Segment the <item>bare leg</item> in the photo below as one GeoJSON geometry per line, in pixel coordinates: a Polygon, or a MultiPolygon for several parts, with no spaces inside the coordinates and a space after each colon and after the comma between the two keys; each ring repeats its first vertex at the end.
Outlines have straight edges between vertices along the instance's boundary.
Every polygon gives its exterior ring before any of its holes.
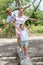
{"type": "Polygon", "coordinates": [[[25,57],[28,57],[28,50],[27,46],[23,46],[25,57]]]}
{"type": "Polygon", "coordinates": [[[20,35],[18,35],[17,41],[20,48],[23,50],[23,46],[22,48],[21,43],[20,35]]]}

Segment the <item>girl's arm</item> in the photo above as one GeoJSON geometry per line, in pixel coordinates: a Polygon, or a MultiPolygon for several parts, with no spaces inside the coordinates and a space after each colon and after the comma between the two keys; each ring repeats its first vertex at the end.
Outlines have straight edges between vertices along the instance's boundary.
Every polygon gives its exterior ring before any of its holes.
{"type": "Polygon", "coordinates": [[[6,21],[2,28],[3,31],[4,27],[5,29],[8,23],[6,21]]]}
{"type": "Polygon", "coordinates": [[[39,19],[29,18],[28,19],[28,20],[37,21],[39,19]]]}

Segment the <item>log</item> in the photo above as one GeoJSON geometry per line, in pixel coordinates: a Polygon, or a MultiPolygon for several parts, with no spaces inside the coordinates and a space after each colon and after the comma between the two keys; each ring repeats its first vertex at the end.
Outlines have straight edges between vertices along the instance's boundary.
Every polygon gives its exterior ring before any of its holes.
{"type": "Polygon", "coordinates": [[[29,57],[27,60],[24,56],[24,52],[19,50],[21,49],[18,47],[17,46],[15,50],[18,56],[19,61],[20,65],[33,65],[29,57]]]}

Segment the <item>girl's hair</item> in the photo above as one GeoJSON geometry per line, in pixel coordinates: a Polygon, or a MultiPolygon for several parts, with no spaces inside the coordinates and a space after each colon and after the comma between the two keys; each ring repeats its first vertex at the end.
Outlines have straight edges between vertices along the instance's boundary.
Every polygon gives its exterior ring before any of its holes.
{"type": "Polygon", "coordinates": [[[20,28],[22,25],[24,24],[20,24],[20,28]]]}
{"type": "Polygon", "coordinates": [[[9,8],[7,8],[6,11],[7,12],[11,9],[9,8]]]}
{"type": "Polygon", "coordinates": [[[20,24],[20,27],[23,25],[25,24],[20,24]]]}

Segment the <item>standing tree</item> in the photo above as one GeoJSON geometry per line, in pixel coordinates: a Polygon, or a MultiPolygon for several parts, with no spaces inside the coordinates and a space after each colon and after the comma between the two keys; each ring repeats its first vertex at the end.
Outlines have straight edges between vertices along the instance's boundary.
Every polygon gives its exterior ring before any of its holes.
{"type": "MultiPolygon", "coordinates": [[[[31,15],[31,17],[35,18],[35,16],[34,12],[36,12],[40,5],[42,1],[43,0],[40,0],[38,4],[35,6],[33,2],[33,11],[31,15]]],[[[36,1],[37,0],[35,0],[35,1],[36,1]]]]}

